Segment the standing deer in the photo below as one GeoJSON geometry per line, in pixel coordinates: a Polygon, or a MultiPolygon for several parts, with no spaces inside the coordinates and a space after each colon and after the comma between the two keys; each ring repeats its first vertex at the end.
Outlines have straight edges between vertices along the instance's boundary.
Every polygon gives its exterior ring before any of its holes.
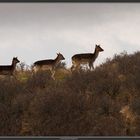
{"type": "Polygon", "coordinates": [[[12,62],[12,64],[10,65],[0,65],[0,75],[3,75],[14,76],[14,72],[16,67],[16,64],[20,62],[17,57],[13,57],[12,62]]]}
{"type": "Polygon", "coordinates": [[[95,49],[94,53],[88,53],[80,54],[76,54],[73,56],[72,57],[72,65],[71,69],[73,72],[73,70],[78,68],[79,69],[81,64],[88,64],[90,69],[94,69],[93,63],[96,59],[98,56],[99,52],[105,51],[99,46],[101,45],[95,45],[95,49]]]}
{"type": "Polygon", "coordinates": [[[35,62],[34,65],[34,71],[36,72],[40,70],[50,70],[51,72],[51,77],[55,80],[54,76],[56,68],[61,61],[62,60],[64,60],[65,59],[63,55],[61,53],[57,53],[57,57],[54,59],[40,60],[35,62]]]}

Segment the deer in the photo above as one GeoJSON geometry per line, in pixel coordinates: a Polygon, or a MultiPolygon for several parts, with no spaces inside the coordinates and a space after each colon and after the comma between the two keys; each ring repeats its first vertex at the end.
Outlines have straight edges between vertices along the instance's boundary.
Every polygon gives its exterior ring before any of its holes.
{"type": "Polygon", "coordinates": [[[44,70],[42,71],[46,70],[50,70],[52,79],[55,80],[54,74],[55,75],[56,68],[61,61],[66,59],[64,57],[61,53],[57,53],[57,57],[55,59],[51,59],[41,60],[34,62],[33,67],[33,69],[35,73],[40,70],[44,70]]]}
{"type": "Polygon", "coordinates": [[[90,69],[90,70],[94,69],[93,62],[95,62],[96,58],[98,57],[99,53],[100,52],[105,51],[99,46],[101,45],[95,45],[95,48],[94,53],[87,53],[77,54],[73,55],[71,59],[72,59],[72,64],[71,71],[76,70],[74,69],[79,69],[81,64],[86,65],[84,64],[88,64],[88,65],[90,69]]]}
{"type": "Polygon", "coordinates": [[[12,64],[10,65],[0,65],[0,75],[4,75],[13,76],[16,78],[14,75],[15,69],[16,68],[16,64],[20,62],[17,57],[13,57],[12,62],[12,64]]]}

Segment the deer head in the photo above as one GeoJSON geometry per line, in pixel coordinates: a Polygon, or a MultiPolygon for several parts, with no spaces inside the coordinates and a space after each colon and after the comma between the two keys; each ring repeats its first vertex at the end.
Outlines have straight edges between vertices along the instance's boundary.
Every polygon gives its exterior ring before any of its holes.
{"type": "Polygon", "coordinates": [[[100,52],[105,51],[99,46],[101,45],[97,45],[96,43],[95,47],[96,51],[100,52]]]}
{"type": "Polygon", "coordinates": [[[65,60],[64,56],[60,53],[57,53],[57,56],[59,60],[65,60]]]}
{"type": "Polygon", "coordinates": [[[20,62],[17,57],[13,57],[13,61],[11,61],[15,64],[19,63],[20,62]]]}

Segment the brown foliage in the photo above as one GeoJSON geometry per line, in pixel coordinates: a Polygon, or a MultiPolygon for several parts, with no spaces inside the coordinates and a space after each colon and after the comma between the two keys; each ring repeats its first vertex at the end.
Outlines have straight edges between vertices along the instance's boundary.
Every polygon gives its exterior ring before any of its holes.
{"type": "MultiPolygon", "coordinates": [[[[24,77],[26,74],[27,80],[23,82],[22,80],[17,81],[13,79],[9,81],[0,79],[0,135],[6,136],[13,135],[49,136],[51,135],[56,136],[60,136],[64,135],[69,136],[116,136],[135,135],[139,135],[140,125],[140,113],[139,109],[140,89],[140,52],[137,52],[132,55],[127,55],[125,52],[119,55],[115,55],[113,59],[109,59],[103,64],[98,67],[93,71],[84,71],[68,73],[64,76],[58,76],[55,81],[51,79],[50,73],[40,72],[33,75],[29,72],[24,72],[24,77]],[[125,117],[120,111],[126,104],[131,109],[131,115],[135,118],[131,125],[126,124],[125,117]]],[[[22,71],[19,77],[22,76],[22,71]]]]}

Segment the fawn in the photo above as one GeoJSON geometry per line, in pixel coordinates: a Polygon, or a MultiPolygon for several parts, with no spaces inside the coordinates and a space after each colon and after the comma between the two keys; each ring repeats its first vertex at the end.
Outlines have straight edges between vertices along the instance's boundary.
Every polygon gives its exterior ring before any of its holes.
{"type": "Polygon", "coordinates": [[[64,60],[65,59],[63,55],[61,53],[57,53],[57,57],[54,59],[49,59],[36,61],[34,64],[34,71],[36,72],[40,70],[50,70],[51,72],[51,77],[55,80],[54,76],[57,65],[62,61],[60,60],[64,60]]]}
{"type": "Polygon", "coordinates": [[[105,51],[99,46],[101,45],[95,45],[95,49],[94,53],[88,53],[80,54],[76,54],[73,56],[72,57],[72,64],[71,71],[73,71],[73,70],[78,68],[79,69],[81,64],[88,64],[90,69],[94,69],[93,63],[96,59],[98,56],[99,52],[105,51]]]}
{"type": "Polygon", "coordinates": [[[12,64],[10,65],[0,65],[0,75],[5,75],[14,76],[14,72],[16,67],[16,64],[20,62],[17,57],[13,57],[12,62],[12,64]]]}

